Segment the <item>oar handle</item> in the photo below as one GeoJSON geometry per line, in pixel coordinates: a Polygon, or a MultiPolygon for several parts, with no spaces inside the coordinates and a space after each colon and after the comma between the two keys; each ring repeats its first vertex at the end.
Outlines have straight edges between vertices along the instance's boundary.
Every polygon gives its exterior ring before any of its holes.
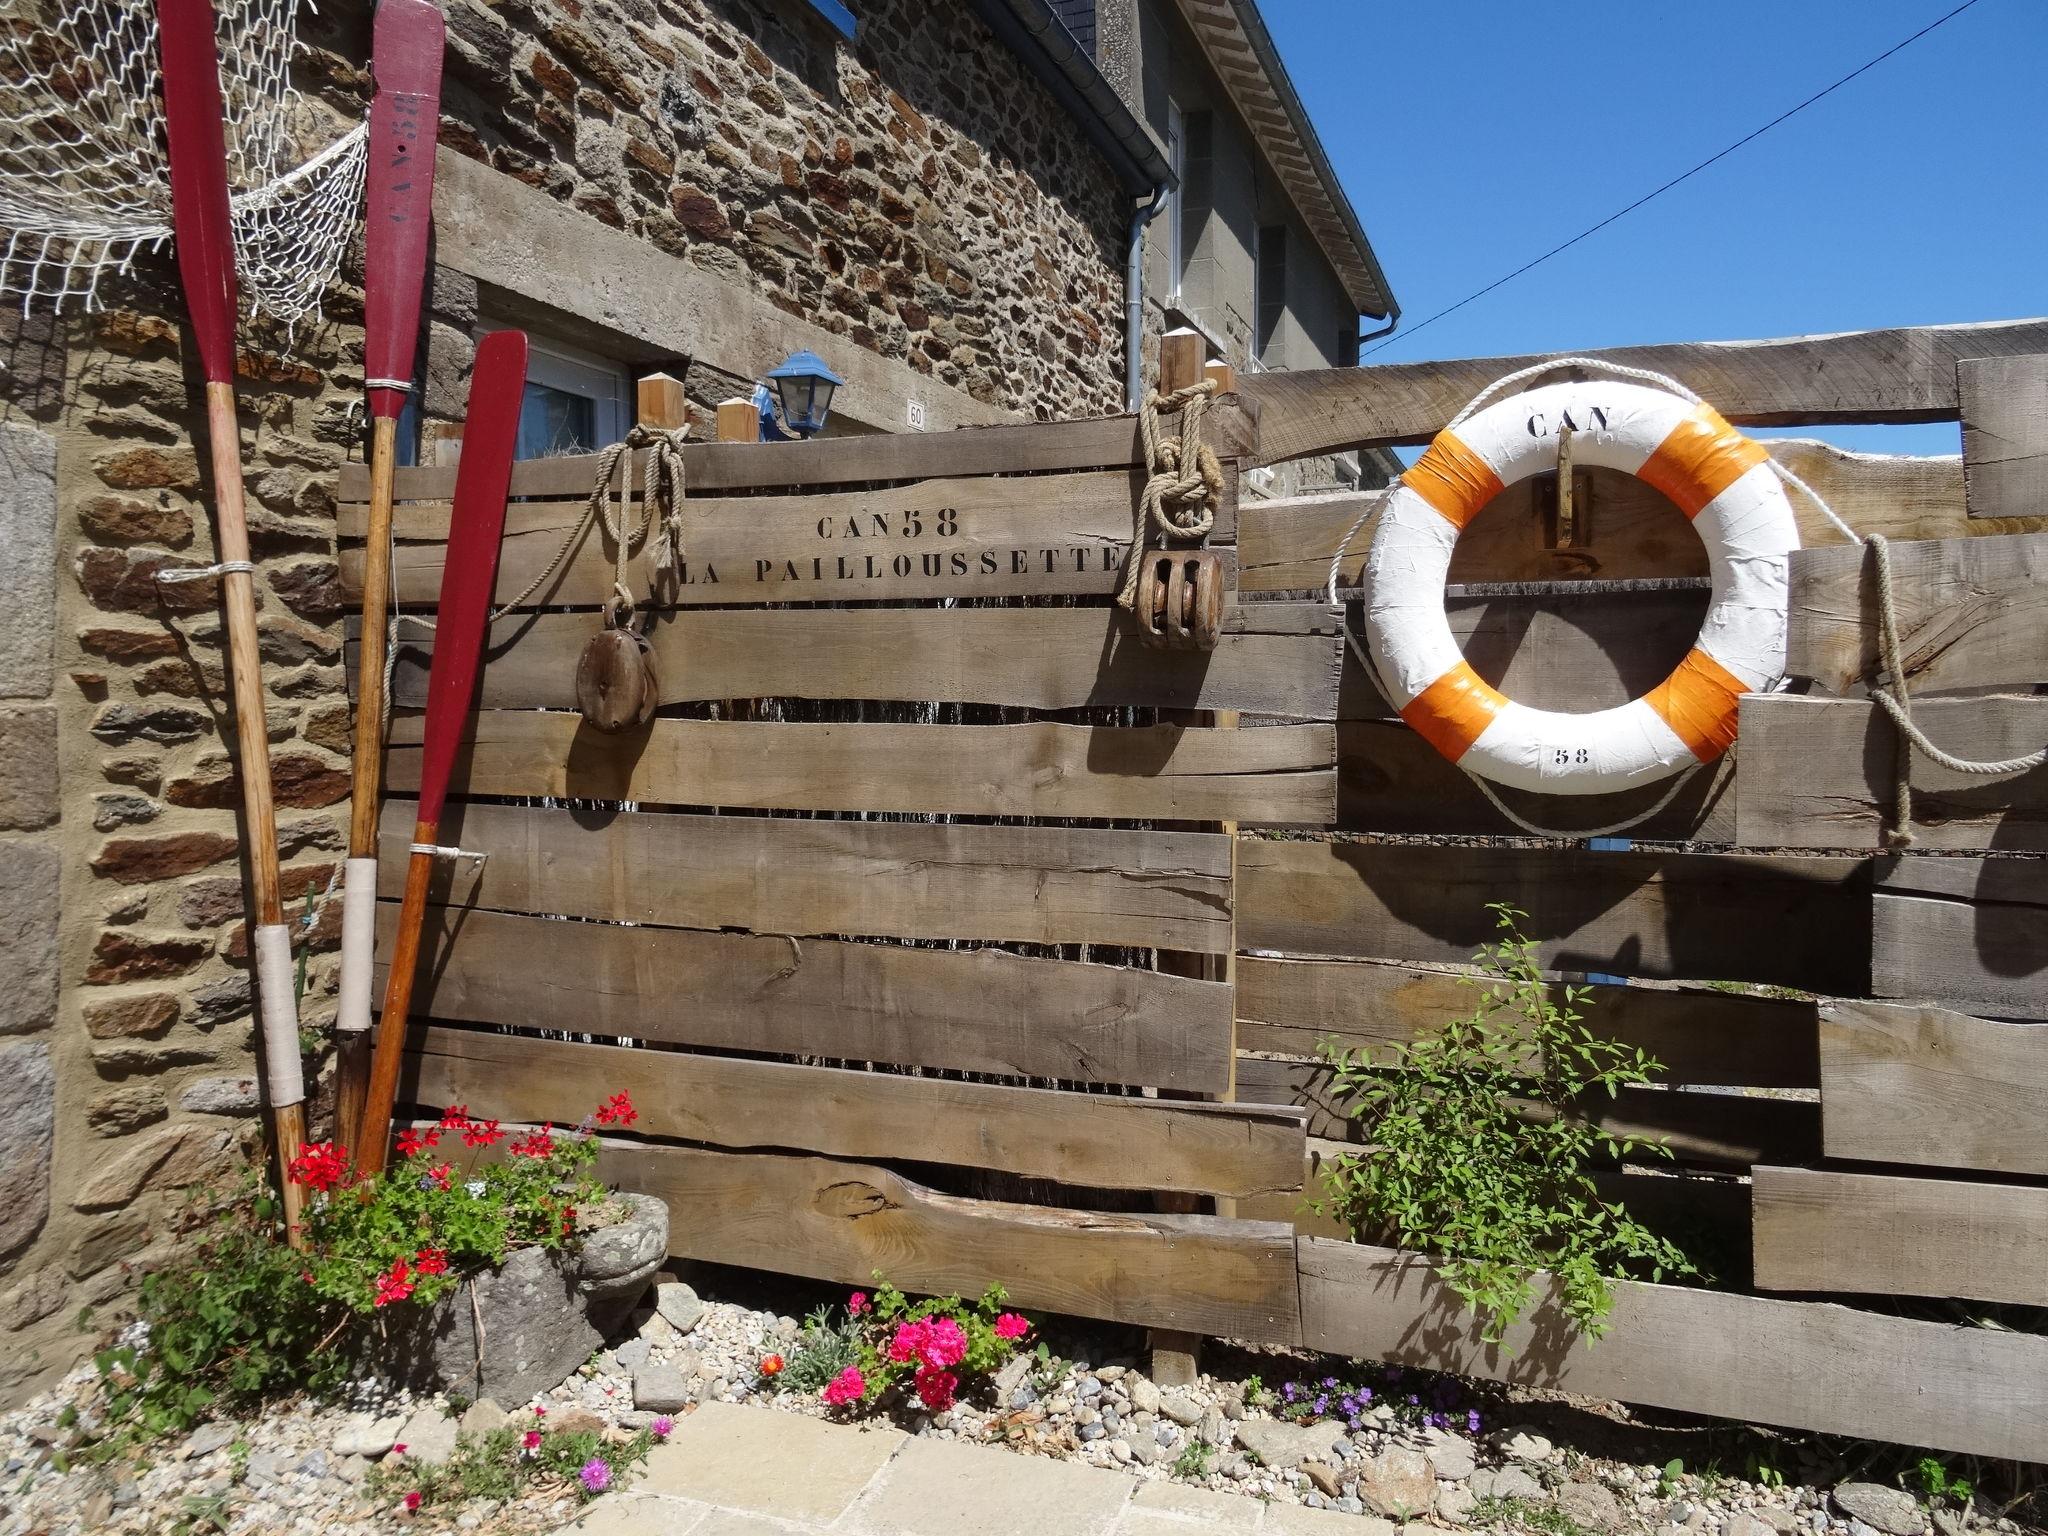
{"type": "Polygon", "coordinates": [[[426,850],[436,843],[438,823],[421,821],[415,825],[413,842],[421,849],[410,854],[403,898],[392,948],[381,1013],[377,1024],[368,1085],[354,1159],[364,1173],[380,1173],[386,1166],[393,1111],[403,1060],[411,1001],[419,958],[426,905],[436,855],[426,850]]]}

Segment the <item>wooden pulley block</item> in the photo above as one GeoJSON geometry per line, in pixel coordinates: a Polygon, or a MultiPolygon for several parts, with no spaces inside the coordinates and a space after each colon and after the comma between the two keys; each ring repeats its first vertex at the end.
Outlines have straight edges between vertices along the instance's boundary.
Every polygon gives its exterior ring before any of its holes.
{"type": "Polygon", "coordinates": [[[1170,649],[1208,651],[1217,646],[1223,608],[1224,582],[1221,561],[1215,553],[1202,549],[1162,550],[1147,551],[1141,565],[1135,608],[1146,643],[1170,649]]]}
{"type": "Polygon", "coordinates": [[[576,703],[586,723],[603,732],[626,732],[644,725],[652,718],[659,699],[659,682],[651,646],[643,636],[627,629],[607,627],[588,642],[579,659],[575,681],[576,703]]]}

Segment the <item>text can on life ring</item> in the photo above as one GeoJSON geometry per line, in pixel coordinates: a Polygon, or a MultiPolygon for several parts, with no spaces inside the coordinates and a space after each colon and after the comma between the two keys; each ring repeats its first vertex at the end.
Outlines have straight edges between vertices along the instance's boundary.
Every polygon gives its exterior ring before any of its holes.
{"type": "Polygon", "coordinates": [[[1366,633],[1376,667],[1403,719],[1450,760],[1497,784],[1554,794],[1591,795],[1652,782],[1721,755],[1735,739],[1740,694],[1768,690],[1782,678],[1785,664],[1788,555],[1800,543],[1792,508],[1762,446],[1733,429],[1712,407],[1637,384],[1590,382],[1552,384],[1497,402],[1437,437],[1390,495],[1373,540],[1364,575],[1366,633]],[[1483,681],[1464,658],[1444,614],[1443,591],[1455,543],[1465,526],[1504,487],[1556,466],[1558,426],[1570,422],[1574,462],[1629,472],[1666,496],[1690,518],[1709,555],[1713,595],[1698,640],[1679,666],[1651,692],[1620,707],[1581,714],[1536,709],[1516,703],[1483,681]]]}

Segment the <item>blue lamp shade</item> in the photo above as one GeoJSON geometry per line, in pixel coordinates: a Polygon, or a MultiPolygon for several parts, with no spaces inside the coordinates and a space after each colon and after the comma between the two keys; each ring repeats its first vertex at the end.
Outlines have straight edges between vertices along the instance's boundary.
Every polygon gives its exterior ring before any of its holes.
{"type": "Polygon", "coordinates": [[[801,437],[810,437],[823,429],[830,411],[834,392],[844,381],[813,352],[804,350],[793,354],[768,373],[767,379],[778,400],[785,428],[801,437]]]}

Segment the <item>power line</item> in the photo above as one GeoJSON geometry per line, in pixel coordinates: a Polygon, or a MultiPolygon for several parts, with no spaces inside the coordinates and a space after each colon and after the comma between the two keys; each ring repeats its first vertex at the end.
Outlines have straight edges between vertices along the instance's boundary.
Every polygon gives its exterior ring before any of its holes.
{"type": "Polygon", "coordinates": [[[1537,267],[1708,168],[1910,46],[1977,4],[1979,0],[1963,0],[1962,4],[1748,134],[1631,203],[1519,267],[1376,346],[1366,349],[1367,355],[1409,339],[1423,329],[1537,267]]]}

